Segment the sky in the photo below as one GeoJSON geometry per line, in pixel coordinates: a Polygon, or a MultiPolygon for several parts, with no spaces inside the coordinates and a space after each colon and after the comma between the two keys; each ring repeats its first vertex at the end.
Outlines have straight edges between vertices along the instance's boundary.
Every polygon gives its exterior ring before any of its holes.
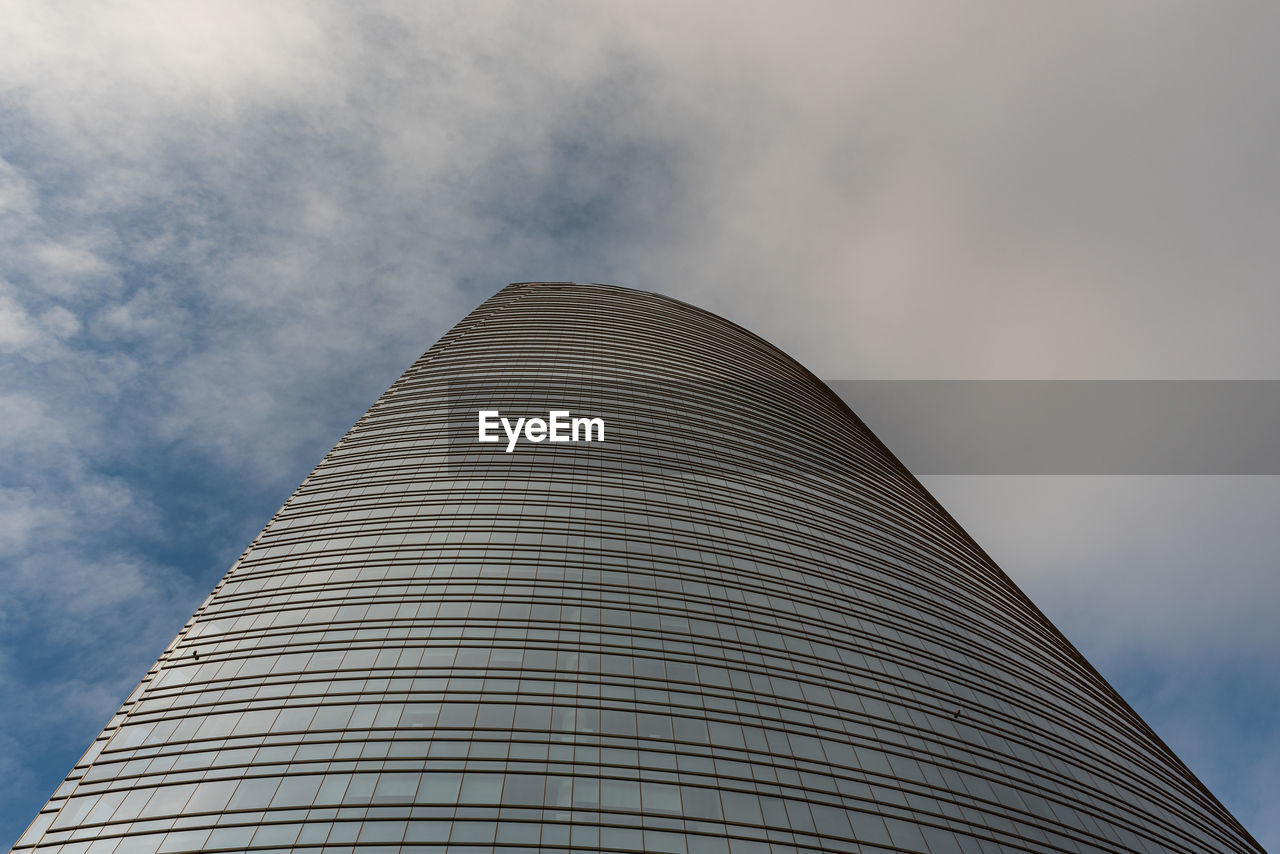
{"type": "MultiPolygon", "coordinates": [[[[0,844],[12,842],[227,567],[317,461],[407,365],[468,311],[508,281],[604,281],[668,294],[744,324],[827,379],[1280,379],[1280,85],[1280,8],[1268,4],[1116,3],[619,3],[12,2],[0,23],[0,844]]],[[[1266,848],[1280,849],[1280,583],[1280,477],[929,476],[927,486],[1266,848]]]]}

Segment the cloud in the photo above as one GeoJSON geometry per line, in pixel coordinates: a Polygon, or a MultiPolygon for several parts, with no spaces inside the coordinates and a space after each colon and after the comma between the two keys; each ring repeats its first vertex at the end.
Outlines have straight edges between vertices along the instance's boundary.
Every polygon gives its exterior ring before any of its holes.
{"type": "Polygon", "coordinates": [[[9,352],[28,348],[39,339],[37,328],[22,306],[10,297],[0,295],[0,349],[9,352]]]}
{"type": "Polygon", "coordinates": [[[1272,609],[1280,594],[1273,558],[1280,546],[1273,519],[1280,504],[1280,477],[943,476],[923,478],[927,487],[991,555],[1201,779],[1267,847],[1276,827],[1270,809],[1280,772],[1279,732],[1271,711],[1280,700],[1280,633],[1272,609]]]}
{"type": "MultiPolygon", "coordinates": [[[[401,3],[17,3],[0,34],[0,351],[9,455],[0,463],[5,595],[58,623],[58,602],[34,583],[46,571],[63,581],[71,610],[115,639],[127,636],[116,593],[127,590],[156,621],[100,681],[73,663],[83,652],[9,612],[6,645],[65,651],[64,684],[28,688],[38,702],[83,695],[86,740],[247,539],[324,451],[411,360],[465,312],[507,280],[600,280],[663,291],[739,321],[830,378],[1273,378],[1280,185],[1274,51],[1280,17],[1267,8],[1216,10],[1180,3],[1058,7],[934,5],[927,10],[856,4],[707,4],[401,3]]],[[[1031,502],[1016,490],[959,490],[946,504],[970,508],[979,540],[1013,556],[1005,565],[1085,647],[1139,685],[1142,667],[1168,676],[1235,655],[1275,685],[1262,604],[1275,592],[1264,568],[1273,543],[1260,520],[1278,505],[1270,487],[1229,482],[1200,497],[1164,482],[1135,486],[1141,496],[1054,481],[1031,502]],[[1211,583],[1227,552],[1236,584],[1211,583]]],[[[1274,766],[1260,760],[1249,778],[1275,783],[1274,766]]],[[[1262,814],[1237,788],[1246,826],[1262,814]]],[[[11,685],[31,678],[9,656],[11,685]]],[[[1255,738],[1265,756],[1274,728],[1255,738]]]]}
{"type": "Polygon", "coordinates": [[[1280,596],[1280,580],[1272,570],[1276,537],[1271,520],[1280,501],[1280,478],[1211,476],[1119,477],[1095,476],[944,476],[924,478],[925,484],[987,551],[1014,576],[1035,602],[1059,625],[1072,624],[1077,630],[1073,638],[1091,660],[1123,664],[1128,660],[1158,658],[1169,668],[1175,660],[1197,665],[1243,655],[1262,661],[1271,660],[1280,636],[1268,604],[1280,596]]]}

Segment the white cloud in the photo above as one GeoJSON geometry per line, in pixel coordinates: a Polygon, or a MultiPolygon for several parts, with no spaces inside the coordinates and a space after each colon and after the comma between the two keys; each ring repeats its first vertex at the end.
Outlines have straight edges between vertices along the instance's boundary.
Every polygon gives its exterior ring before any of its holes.
{"type": "Polygon", "coordinates": [[[33,254],[42,267],[40,281],[47,281],[49,276],[59,278],[66,276],[78,277],[83,276],[92,276],[109,272],[112,267],[88,248],[52,243],[48,243],[34,247],[33,254]]]}
{"type": "Polygon", "coordinates": [[[32,393],[17,393],[0,394],[0,416],[6,428],[0,432],[0,448],[8,455],[35,450],[47,450],[59,455],[65,452],[70,442],[70,430],[67,424],[50,415],[41,400],[32,393]]]}
{"type": "MultiPolygon", "coordinates": [[[[1161,3],[1116,8],[932,5],[928,10],[872,5],[484,3],[480,4],[16,3],[0,31],[0,123],[6,142],[0,180],[0,374],[14,486],[0,501],[0,539],[16,551],[5,585],[66,560],[64,583],[95,592],[73,604],[101,619],[112,596],[100,580],[114,574],[141,596],[175,571],[125,551],[97,564],[86,531],[145,530],[154,513],[145,484],[100,473],[144,458],[208,459],[209,474],[284,491],[415,355],[482,297],[508,280],[602,280],[665,291],[740,321],[828,377],[1269,377],[1280,356],[1276,341],[1280,124],[1275,120],[1275,12],[1161,3]]],[[[1101,654],[1139,649],[1172,673],[1207,654],[1265,659],[1269,534],[1247,513],[1272,511],[1276,495],[1234,482],[1195,501],[1167,484],[1146,484],[1143,504],[1057,481],[1033,502],[1008,491],[943,500],[975,517],[979,541],[1010,549],[1009,571],[1049,599],[1046,609],[1089,628],[1101,654]],[[1214,584],[1214,560],[1234,546],[1233,584],[1214,584]],[[1105,570],[1120,558],[1136,570],[1120,579],[1105,570]],[[1166,536],[1168,518],[1200,519],[1166,536]]],[[[191,591],[178,586],[138,607],[182,610],[191,591]]],[[[132,667],[145,667],[153,653],[142,643],[132,667]]]]}
{"type": "Polygon", "coordinates": [[[21,305],[16,300],[0,291],[0,351],[8,352],[21,351],[39,339],[38,329],[21,305]]]}
{"type": "Polygon", "coordinates": [[[60,339],[70,337],[79,331],[81,324],[76,315],[64,307],[60,306],[54,306],[43,313],[40,318],[41,324],[48,333],[54,337],[60,339]]]}

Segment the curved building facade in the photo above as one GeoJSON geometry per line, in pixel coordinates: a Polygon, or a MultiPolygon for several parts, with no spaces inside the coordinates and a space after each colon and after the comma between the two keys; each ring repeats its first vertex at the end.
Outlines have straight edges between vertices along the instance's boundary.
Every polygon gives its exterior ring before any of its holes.
{"type": "Polygon", "coordinates": [[[789,357],[736,325],[666,297],[602,285],[512,284],[477,308],[420,358],[331,450],[221,580],[40,813],[14,850],[82,854],[236,851],[391,852],[583,851],[760,854],[764,852],[1258,852],[1262,849],[836,396],[789,357]],[[560,411],[601,419],[604,441],[478,441],[478,412],[492,410],[515,421],[560,411]]]}

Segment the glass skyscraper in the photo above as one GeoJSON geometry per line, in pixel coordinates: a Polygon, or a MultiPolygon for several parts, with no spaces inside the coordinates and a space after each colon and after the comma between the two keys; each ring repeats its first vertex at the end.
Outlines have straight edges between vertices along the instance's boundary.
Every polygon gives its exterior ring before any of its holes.
{"type": "Polygon", "coordinates": [[[831,390],[786,355],[740,327],[673,299],[614,287],[529,282],[508,286],[469,314],[411,367],[333,448],[242,554],[50,799],[14,850],[71,854],[147,854],[196,851],[477,852],[595,851],[760,854],[767,852],[1258,852],[1263,850],[831,390]],[[564,412],[601,419],[602,441],[477,440],[480,410],[517,420],[564,412]]]}

